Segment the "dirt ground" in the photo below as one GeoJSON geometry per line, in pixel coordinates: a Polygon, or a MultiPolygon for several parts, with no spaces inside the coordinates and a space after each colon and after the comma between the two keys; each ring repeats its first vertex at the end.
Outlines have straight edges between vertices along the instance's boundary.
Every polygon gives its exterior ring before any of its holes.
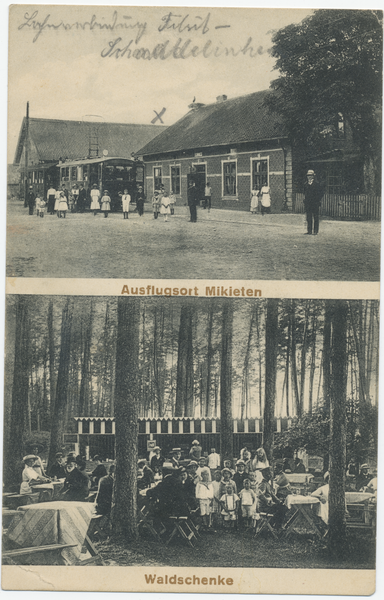
{"type": "Polygon", "coordinates": [[[157,221],[148,211],[142,218],[132,212],[125,221],[121,213],[110,214],[107,220],[101,214],[68,214],[65,220],[47,214],[42,218],[29,216],[21,201],[13,199],[8,202],[7,244],[7,277],[114,278],[217,279],[369,281],[378,281],[380,268],[380,223],[321,220],[319,236],[305,236],[304,215],[284,214],[254,215],[244,212],[213,209],[209,212],[198,208],[198,223],[189,223],[187,206],[176,206],[176,214],[165,223],[161,215],[157,221]]]}
{"type": "Polygon", "coordinates": [[[162,544],[148,539],[141,539],[135,544],[127,545],[105,542],[97,544],[98,550],[107,565],[122,566],[128,565],[155,566],[203,567],[270,568],[304,568],[375,569],[375,544],[369,537],[362,535],[349,537],[349,553],[337,562],[329,557],[325,543],[304,535],[294,534],[286,540],[275,541],[272,537],[261,534],[255,540],[253,532],[236,532],[230,533],[218,531],[214,533],[204,533],[194,549],[177,540],[166,547],[162,544]]]}

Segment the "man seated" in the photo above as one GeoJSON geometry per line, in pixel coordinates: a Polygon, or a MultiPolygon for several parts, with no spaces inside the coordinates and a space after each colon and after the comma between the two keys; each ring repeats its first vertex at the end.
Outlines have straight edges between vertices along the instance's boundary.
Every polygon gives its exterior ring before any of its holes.
{"type": "Polygon", "coordinates": [[[92,473],[91,472],[91,477],[92,485],[96,487],[98,486],[99,480],[107,475],[107,471],[106,467],[102,464],[101,458],[97,455],[93,458],[93,462],[96,462],[96,466],[92,473]]]}
{"type": "Polygon", "coordinates": [[[161,473],[162,471],[163,465],[165,461],[164,457],[161,454],[161,448],[157,446],[153,449],[154,453],[155,454],[151,457],[150,462],[150,467],[153,472],[155,472],[156,466],[158,470],[157,472],[161,473]]]}
{"type": "MultiPolygon", "coordinates": [[[[61,495],[61,499],[67,501],[85,501],[88,496],[89,490],[89,479],[79,468],[76,458],[70,455],[67,459],[67,463],[66,467],[67,473],[62,494],[61,495]]],[[[84,465],[80,465],[81,468],[84,465]]]]}
{"type": "Polygon", "coordinates": [[[139,474],[138,483],[138,489],[144,489],[150,487],[154,482],[154,476],[153,471],[149,468],[145,459],[140,459],[138,462],[138,470],[139,474]]]}
{"type": "Polygon", "coordinates": [[[157,486],[148,490],[147,494],[147,498],[151,501],[155,518],[163,522],[172,516],[189,516],[190,512],[185,497],[181,481],[182,469],[173,469],[157,486]]]}
{"type": "Polygon", "coordinates": [[[171,452],[171,457],[170,461],[172,465],[174,468],[178,468],[180,465],[181,456],[182,456],[181,448],[173,448],[171,452]]]}
{"type": "Polygon", "coordinates": [[[276,494],[277,498],[282,501],[285,501],[286,498],[291,492],[290,482],[283,471],[283,464],[284,466],[283,460],[278,460],[275,464],[275,477],[274,481],[276,494]]]}
{"type": "Polygon", "coordinates": [[[113,464],[109,466],[109,471],[107,475],[103,477],[99,480],[97,496],[96,497],[96,510],[97,514],[108,516],[110,515],[112,505],[112,501],[113,487],[115,475],[115,465],[113,464]]]}
{"type": "Polygon", "coordinates": [[[360,468],[360,472],[359,473],[356,477],[356,491],[362,491],[364,487],[366,487],[372,478],[372,477],[369,473],[369,469],[368,464],[362,464],[360,468]]]}
{"type": "Polygon", "coordinates": [[[325,524],[328,524],[329,508],[329,504],[328,500],[329,496],[329,472],[324,473],[324,480],[325,484],[317,489],[311,493],[311,496],[316,497],[320,500],[319,512],[318,516],[323,520],[325,524]]]}
{"type": "Polygon", "coordinates": [[[293,472],[298,474],[301,473],[306,473],[306,469],[302,459],[298,458],[295,459],[294,470],[293,472]]]}
{"type": "Polygon", "coordinates": [[[33,486],[46,483],[51,481],[45,477],[40,477],[33,467],[36,460],[36,455],[26,455],[23,459],[24,465],[24,469],[22,473],[22,482],[20,488],[20,494],[33,494],[33,486]]]}
{"type": "Polygon", "coordinates": [[[65,479],[67,473],[66,473],[64,457],[62,452],[57,452],[55,456],[55,461],[49,469],[48,474],[52,479],[65,479]]]}

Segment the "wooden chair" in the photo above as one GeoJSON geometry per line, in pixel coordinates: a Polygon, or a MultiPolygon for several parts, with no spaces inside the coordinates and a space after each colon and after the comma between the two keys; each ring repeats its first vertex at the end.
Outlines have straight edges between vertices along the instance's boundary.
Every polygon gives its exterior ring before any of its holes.
{"type": "Polygon", "coordinates": [[[193,549],[195,544],[198,540],[197,535],[199,535],[195,527],[191,521],[186,515],[181,517],[169,517],[170,520],[173,524],[173,528],[170,536],[166,543],[167,547],[172,539],[177,535],[182,539],[186,541],[193,549]]]}
{"type": "Polygon", "coordinates": [[[257,514],[259,514],[260,518],[257,522],[256,520],[255,534],[254,536],[255,538],[264,530],[272,534],[273,538],[277,540],[279,539],[277,533],[273,528],[271,524],[271,520],[276,515],[267,513],[261,512],[257,514]]]}
{"type": "Polygon", "coordinates": [[[145,504],[138,513],[139,528],[148,530],[152,536],[156,541],[160,542],[162,541],[161,536],[167,531],[164,525],[160,520],[160,529],[161,530],[157,531],[153,523],[153,518],[149,510],[145,504]]]}

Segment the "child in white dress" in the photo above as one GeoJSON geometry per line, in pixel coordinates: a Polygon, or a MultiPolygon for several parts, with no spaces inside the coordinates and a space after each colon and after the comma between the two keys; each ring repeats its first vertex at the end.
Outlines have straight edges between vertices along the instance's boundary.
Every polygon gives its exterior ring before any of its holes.
{"type": "Polygon", "coordinates": [[[91,204],[90,209],[94,212],[94,216],[96,216],[98,210],[99,212],[100,208],[99,200],[100,196],[100,192],[97,188],[96,184],[94,184],[92,189],[90,193],[91,197],[91,204]]]}
{"type": "Polygon", "coordinates": [[[111,198],[110,198],[108,190],[104,190],[104,194],[101,199],[101,211],[104,212],[104,217],[107,218],[111,207],[111,198]]]}
{"type": "Polygon", "coordinates": [[[202,516],[203,522],[205,527],[211,527],[211,517],[213,498],[214,496],[212,483],[209,481],[209,477],[210,473],[208,468],[203,468],[201,472],[201,481],[197,482],[195,495],[199,502],[200,510],[200,515],[202,516]]]}
{"type": "Polygon", "coordinates": [[[164,215],[165,217],[164,221],[167,222],[168,220],[168,215],[171,214],[170,205],[170,199],[168,194],[165,190],[164,192],[161,201],[160,213],[164,215]]]}
{"type": "Polygon", "coordinates": [[[220,501],[222,509],[221,513],[224,519],[224,525],[228,528],[234,529],[234,525],[237,520],[237,510],[239,501],[239,497],[234,493],[232,484],[228,484],[226,489],[226,493],[221,496],[220,501]]]}

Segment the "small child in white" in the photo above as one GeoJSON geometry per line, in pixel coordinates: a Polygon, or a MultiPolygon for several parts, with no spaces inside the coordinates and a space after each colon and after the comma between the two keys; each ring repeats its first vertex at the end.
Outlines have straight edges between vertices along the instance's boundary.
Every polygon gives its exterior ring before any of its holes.
{"type": "Polygon", "coordinates": [[[165,190],[164,192],[161,201],[160,213],[164,215],[165,217],[164,221],[167,222],[168,220],[168,214],[171,214],[170,205],[170,199],[167,192],[165,190]]]}
{"type": "Polygon", "coordinates": [[[170,207],[171,215],[174,215],[174,209],[176,202],[176,198],[172,190],[171,190],[169,198],[170,202],[170,207]]]}
{"type": "Polygon", "coordinates": [[[201,481],[198,482],[196,486],[196,497],[199,501],[200,510],[200,514],[202,517],[203,523],[205,527],[211,527],[211,508],[214,496],[212,483],[209,481],[209,477],[210,473],[208,468],[204,468],[201,472],[201,481]]]}
{"type": "Polygon", "coordinates": [[[36,203],[38,214],[39,216],[43,218],[44,216],[46,205],[44,198],[41,198],[37,197],[36,199],[36,203]]]}
{"type": "Polygon", "coordinates": [[[221,505],[220,502],[220,494],[221,480],[222,478],[220,469],[217,469],[214,473],[214,478],[212,482],[213,494],[212,518],[212,524],[214,528],[219,524],[220,520],[221,505]]]}
{"type": "Polygon", "coordinates": [[[255,519],[256,507],[256,496],[255,492],[251,488],[251,483],[249,479],[245,479],[243,483],[244,487],[239,493],[239,496],[241,503],[242,516],[245,522],[246,529],[252,526],[255,519]]]}
{"type": "Polygon", "coordinates": [[[232,484],[228,484],[226,489],[226,493],[221,496],[220,501],[222,509],[221,513],[224,518],[224,523],[225,527],[232,529],[234,528],[234,525],[237,519],[237,510],[239,501],[239,497],[234,493],[233,489],[232,484]]]}

